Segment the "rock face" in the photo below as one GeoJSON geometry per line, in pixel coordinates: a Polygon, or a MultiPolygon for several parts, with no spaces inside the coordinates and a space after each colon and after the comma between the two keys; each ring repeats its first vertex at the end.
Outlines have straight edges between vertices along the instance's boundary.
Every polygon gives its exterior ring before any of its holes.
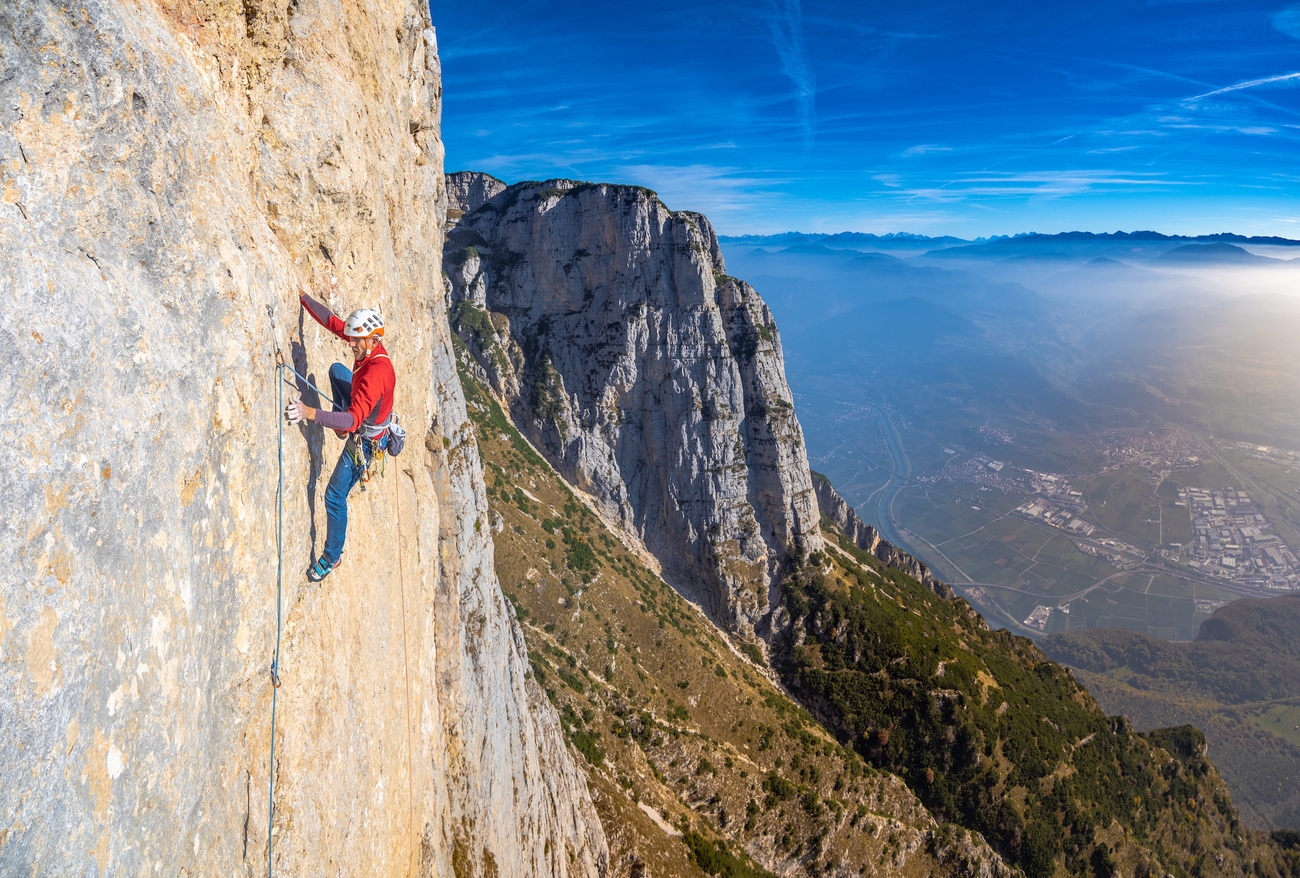
{"type": "Polygon", "coordinates": [[[504,190],[508,186],[502,181],[486,173],[465,171],[447,174],[445,180],[448,199],[448,215],[449,225],[454,225],[464,213],[472,211],[504,190]]]}
{"type": "Polygon", "coordinates": [[[363,491],[353,491],[345,563],[319,587],[301,575],[324,539],[323,491],[341,444],[315,427],[284,431],[283,644],[275,744],[274,862],[277,874],[502,876],[599,874],[606,859],[604,836],[551,708],[528,676],[521,635],[496,581],[480,462],[466,416],[444,312],[438,252],[444,206],[437,47],[426,3],[370,0],[54,4],[19,0],[0,7],[0,338],[9,356],[0,426],[0,492],[4,497],[0,620],[0,874],[255,875],[266,869],[272,661],[277,621],[277,349],[317,382],[345,349],[297,311],[298,290],[310,290],[341,313],[364,304],[382,309],[399,386],[397,407],[410,433],[406,451],[363,491]]]}
{"type": "Polygon", "coordinates": [[[813,471],[811,475],[821,513],[826,516],[848,536],[856,546],[871,554],[888,566],[903,571],[942,597],[949,598],[954,597],[954,592],[947,584],[935,579],[927,565],[882,539],[874,527],[863,522],[856,512],[836,490],[826,476],[813,471]]]}
{"type": "Polygon", "coordinates": [[[821,548],[819,519],[803,442],[785,377],[779,335],[769,310],[751,286],[727,275],[714,230],[700,214],[669,211],[649,189],[554,180],[513,185],[466,213],[447,241],[444,262],[452,287],[453,319],[487,380],[509,402],[514,417],[566,478],[597,498],[603,509],[640,537],[663,565],[665,576],[727,627],[746,632],[768,619],[780,578],[795,557],[821,548]]]}

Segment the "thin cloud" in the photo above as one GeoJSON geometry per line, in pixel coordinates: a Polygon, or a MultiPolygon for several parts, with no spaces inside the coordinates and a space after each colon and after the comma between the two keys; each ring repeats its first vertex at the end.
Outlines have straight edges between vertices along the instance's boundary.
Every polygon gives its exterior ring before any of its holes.
{"type": "Polygon", "coordinates": [[[908,203],[919,201],[946,203],[964,201],[973,197],[1028,197],[1032,199],[1053,199],[1083,194],[1099,190],[1106,190],[1195,185],[1186,181],[1174,181],[1162,179],[1153,174],[1127,174],[1106,170],[1083,170],[971,175],[947,182],[940,186],[910,190],[906,195],[908,203]]]}
{"type": "Polygon", "coordinates": [[[1292,38],[1300,40],[1300,6],[1292,6],[1278,12],[1273,19],[1273,25],[1276,30],[1292,38]]]}
{"type": "Polygon", "coordinates": [[[950,152],[953,148],[932,144],[919,144],[906,149],[901,153],[902,157],[912,157],[931,153],[950,152]]]}
{"type": "Polygon", "coordinates": [[[931,228],[984,235],[997,215],[1014,231],[1054,222],[1108,225],[1113,211],[1179,226],[1243,203],[1236,225],[1265,230],[1272,215],[1293,216],[1295,183],[1279,174],[1300,143],[1300,112],[1287,57],[1300,30],[1300,0],[1277,0],[1242,26],[1241,12],[1219,2],[1142,11],[1142,3],[1079,7],[1069,29],[1051,28],[1046,41],[1035,35],[1036,20],[1008,28],[1012,9],[918,5],[840,4],[831,12],[793,0],[660,7],[614,4],[598,15],[582,5],[503,0],[488,21],[464,4],[433,0],[444,66],[444,132],[449,165],[488,170],[507,180],[566,178],[633,182],[652,186],[671,207],[704,209],[723,228],[857,227],[916,228],[921,214],[931,228]],[[639,33],[648,51],[627,51],[626,34],[639,33]],[[1011,96],[979,87],[979,83],[1011,83],[1011,96]]]}
{"type": "Polygon", "coordinates": [[[773,44],[781,63],[782,71],[795,85],[797,110],[806,148],[811,148],[815,132],[815,102],[816,84],[815,73],[809,61],[803,30],[800,0],[779,0],[782,5],[767,21],[773,44]]]}
{"type": "Polygon", "coordinates": [[[651,164],[629,164],[612,168],[612,177],[619,182],[643,185],[657,192],[663,202],[674,210],[689,210],[705,213],[715,225],[736,223],[752,216],[756,213],[770,211],[782,198],[777,189],[790,181],[776,177],[763,177],[739,168],[702,164],[679,166],[651,164]]]}
{"type": "Polygon", "coordinates": [[[1291,73],[1251,80],[1222,88],[1188,99],[1194,101],[1231,92],[1284,82],[1293,82],[1300,79],[1300,72],[1291,73]]]}

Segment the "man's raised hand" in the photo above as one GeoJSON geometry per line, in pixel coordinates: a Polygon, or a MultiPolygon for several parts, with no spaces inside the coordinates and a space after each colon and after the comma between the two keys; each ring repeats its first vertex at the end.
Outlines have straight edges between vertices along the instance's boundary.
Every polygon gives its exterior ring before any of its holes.
{"type": "Polygon", "coordinates": [[[287,405],[285,409],[285,417],[291,426],[295,426],[307,419],[311,413],[311,409],[304,404],[299,396],[295,396],[287,405]]]}

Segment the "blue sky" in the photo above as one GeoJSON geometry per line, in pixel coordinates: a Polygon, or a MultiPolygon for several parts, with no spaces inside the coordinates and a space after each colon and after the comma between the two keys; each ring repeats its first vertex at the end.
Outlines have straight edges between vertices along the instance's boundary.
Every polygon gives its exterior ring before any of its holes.
{"type": "Polygon", "coordinates": [[[485,6],[432,0],[444,75],[443,133],[449,170],[482,169],[509,181],[555,177],[634,183],[654,188],[671,208],[705,211],[724,234],[843,230],[962,235],[1150,228],[1172,233],[1236,232],[1300,237],[1300,3],[1209,2],[963,3],[842,3],[784,0],[737,5],[676,0],[633,4],[510,0],[485,6]]]}

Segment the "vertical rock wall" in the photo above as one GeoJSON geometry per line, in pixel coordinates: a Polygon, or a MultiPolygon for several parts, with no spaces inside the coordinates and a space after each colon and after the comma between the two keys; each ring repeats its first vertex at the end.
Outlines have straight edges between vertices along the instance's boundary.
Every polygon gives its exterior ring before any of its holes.
{"type": "Polygon", "coordinates": [[[439,67],[426,4],[412,0],[19,2],[0,7],[0,341],[6,352],[0,420],[0,753],[0,874],[251,875],[265,871],[271,663],[276,631],[277,347],[317,383],[346,349],[298,313],[297,293],[307,289],[342,313],[366,304],[384,312],[408,447],[365,492],[354,490],[343,566],[319,586],[301,575],[324,539],[323,491],[342,444],[317,428],[287,429],[284,438],[284,636],[276,740],[275,864],[278,874],[385,875],[592,875],[604,867],[604,837],[551,710],[527,677],[521,637],[496,584],[479,460],[459,389],[444,314],[438,249],[445,205],[439,132],[439,67]]]}
{"type": "Polygon", "coordinates": [[[473,210],[505,189],[507,185],[502,181],[485,173],[471,172],[457,172],[446,175],[446,185],[448,201],[447,217],[449,226],[453,225],[465,213],[473,210]]]}
{"type": "Polygon", "coordinates": [[[453,316],[485,376],[511,403],[512,413],[568,479],[592,494],[659,558],[669,579],[704,605],[721,624],[744,631],[762,625],[772,608],[777,583],[793,556],[820,548],[819,518],[803,441],[785,378],[779,336],[771,313],[751,286],[727,275],[715,234],[703,215],[668,210],[652,192],[638,187],[552,181],[512,185],[465,214],[447,241],[445,264],[452,286],[453,316]]]}

